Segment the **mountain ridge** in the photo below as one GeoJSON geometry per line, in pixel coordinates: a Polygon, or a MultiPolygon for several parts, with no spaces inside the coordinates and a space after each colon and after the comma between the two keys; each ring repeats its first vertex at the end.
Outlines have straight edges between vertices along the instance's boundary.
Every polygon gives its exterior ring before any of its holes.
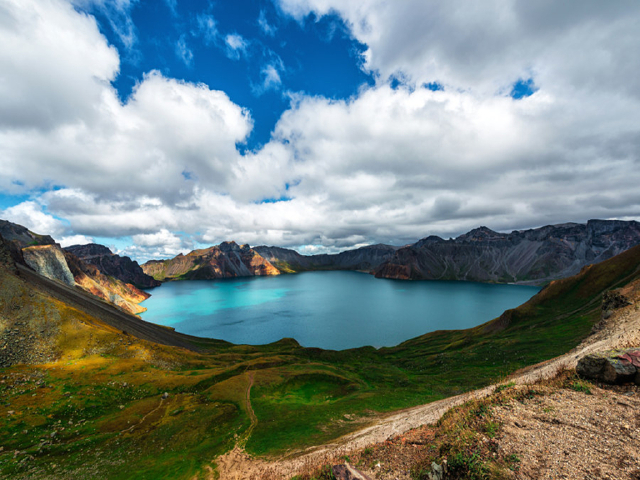
{"type": "Polygon", "coordinates": [[[401,248],[374,272],[375,277],[408,280],[459,280],[504,283],[520,283],[539,284],[578,273],[582,267],[608,259],[640,243],[640,223],[633,221],[609,220],[589,220],[586,224],[570,223],[551,225],[525,230],[515,230],[508,234],[496,232],[486,227],[479,227],[448,241],[435,236],[426,237],[413,244],[401,248]]]}
{"type": "Polygon", "coordinates": [[[186,255],[180,254],[169,260],[152,260],[144,263],[141,267],[145,274],[149,275],[158,281],[179,280],[195,280],[257,276],[279,275],[281,272],[274,266],[248,245],[239,245],[232,241],[228,241],[216,246],[191,251],[186,255]]]}

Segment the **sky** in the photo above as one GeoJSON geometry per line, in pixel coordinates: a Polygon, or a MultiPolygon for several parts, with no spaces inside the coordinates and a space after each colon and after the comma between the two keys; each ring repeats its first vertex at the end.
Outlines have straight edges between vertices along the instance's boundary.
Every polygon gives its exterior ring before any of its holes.
{"type": "Polygon", "coordinates": [[[0,0],[0,217],[52,236],[64,246],[97,241],[140,261],[167,257],[224,241],[295,248],[302,253],[333,252],[374,243],[404,245],[429,235],[456,236],[481,225],[504,231],[599,218],[640,219],[640,1],[567,0],[487,0],[482,2],[414,0],[0,0]]]}

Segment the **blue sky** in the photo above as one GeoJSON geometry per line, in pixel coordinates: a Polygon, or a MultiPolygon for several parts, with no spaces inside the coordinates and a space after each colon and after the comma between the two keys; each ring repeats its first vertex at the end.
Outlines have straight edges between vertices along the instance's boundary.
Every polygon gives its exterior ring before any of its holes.
{"type": "Polygon", "coordinates": [[[205,83],[212,89],[224,91],[233,102],[248,109],[254,121],[254,126],[244,148],[256,149],[268,142],[276,122],[290,104],[289,91],[338,99],[348,98],[356,93],[362,84],[373,84],[373,73],[362,71],[360,57],[366,47],[353,38],[340,16],[329,15],[318,18],[312,14],[298,22],[292,18],[281,14],[275,4],[268,0],[255,0],[215,2],[204,0],[184,2],[142,1],[134,3],[130,11],[131,27],[122,25],[122,19],[114,19],[113,11],[96,5],[89,5],[83,9],[97,18],[101,31],[121,52],[121,73],[113,84],[124,102],[146,72],[156,69],[168,76],[196,83],[205,83]],[[276,72],[277,78],[271,81],[267,79],[267,71],[276,72]]]}
{"type": "Polygon", "coordinates": [[[0,216],[57,239],[64,245],[97,241],[140,260],[165,257],[227,240],[290,247],[305,253],[332,252],[374,243],[405,244],[430,235],[455,236],[483,224],[500,232],[592,218],[640,219],[640,33],[640,3],[634,0],[557,2],[517,0],[503,2],[344,0],[147,1],[143,0],[0,0],[0,216]]]}

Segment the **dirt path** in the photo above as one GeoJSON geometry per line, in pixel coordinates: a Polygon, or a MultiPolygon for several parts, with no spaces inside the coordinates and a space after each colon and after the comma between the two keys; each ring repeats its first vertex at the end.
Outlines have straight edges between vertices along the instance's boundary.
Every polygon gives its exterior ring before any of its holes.
{"type": "Polygon", "coordinates": [[[253,410],[251,403],[250,394],[254,381],[254,370],[247,373],[249,377],[249,382],[246,390],[245,401],[245,408],[249,416],[250,420],[250,425],[237,442],[236,447],[243,451],[244,451],[247,442],[250,438],[251,434],[258,422],[257,418],[253,410]]]}
{"type": "MultiPolygon", "coordinates": [[[[371,425],[337,439],[331,443],[292,453],[278,460],[270,462],[250,457],[243,451],[238,455],[234,455],[235,450],[218,459],[218,465],[220,480],[287,479],[311,466],[320,464],[355,450],[362,449],[372,444],[383,442],[389,438],[420,426],[434,423],[449,409],[474,398],[481,398],[490,394],[494,389],[494,385],[472,392],[381,416],[371,425]],[[224,457],[233,457],[233,462],[222,461],[224,457]]],[[[556,376],[559,370],[575,367],[579,358],[589,353],[608,349],[623,348],[640,345],[640,313],[633,305],[615,313],[609,320],[604,329],[586,339],[577,347],[568,353],[554,359],[521,370],[508,379],[521,385],[556,376]]]]}
{"type": "MultiPolygon", "coordinates": [[[[217,458],[216,462],[219,475],[219,480],[242,480],[259,479],[263,473],[270,470],[270,464],[260,460],[254,459],[245,453],[245,446],[257,424],[258,420],[252,407],[250,395],[252,387],[254,383],[254,371],[247,372],[249,382],[246,389],[245,398],[245,408],[249,416],[251,423],[238,439],[233,449],[225,454],[217,458]]],[[[212,474],[209,478],[215,478],[212,474]]]]}
{"type": "Polygon", "coordinates": [[[153,409],[143,416],[141,420],[136,424],[122,431],[121,434],[128,433],[126,432],[131,432],[137,427],[143,424],[146,419],[151,415],[157,411],[162,407],[165,398],[161,398],[158,406],[153,409]]]}

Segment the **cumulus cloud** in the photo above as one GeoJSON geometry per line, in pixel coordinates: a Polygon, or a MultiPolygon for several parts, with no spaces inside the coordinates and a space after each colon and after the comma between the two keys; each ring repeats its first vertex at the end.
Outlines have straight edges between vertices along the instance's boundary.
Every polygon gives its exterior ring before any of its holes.
{"type": "Polygon", "coordinates": [[[68,236],[61,237],[58,241],[63,248],[74,245],[84,245],[94,243],[94,239],[92,237],[84,235],[72,235],[68,236]]]}
{"type": "Polygon", "coordinates": [[[4,45],[0,51],[0,123],[2,143],[6,147],[5,134],[33,129],[40,132],[55,129],[62,123],[82,121],[96,121],[100,113],[94,107],[102,101],[106,85],[116,78],[119,68],[119,58],[116,50],[108,45],[105,38],[101,35],[94,19],[76,12],[71,5],[65,2],[36,2],[32,0],[8,0],[0,5],[0,44],[4,45]]]}
{"type": "Polygon", "coordinates": [[[0,151],[4,157],[0,169],[3,173],[0,185],[3,189],[36,188],[51,183],[79,188],[105,197],[142,196],[158,197],[174,204],[188,198],[197,184],[225,192],[230,190],[234,164],[240,156],[235,144],[243,142],[252,128],[252,121],[247,111],[232,103],[224,92],[211,90],[203,84],[195,85],[164,77],[158,72],[150,72],[137,86],[126,104],[121,104],[110,87],[104,87],[101,98],[93,106],[101,114],[91,121],[60,123],[52,130],[43,132],[21,129],[6,129],[0,132],[0,151]]]}
{"type": "Polygon", "coordinates": [[[33,201],[26,201],[0,212],[0,218],[19,224],[38,234],[51,235],[54,239],[66,231],[62,221],[42,211],[42,205],[33,201]]]}
{"type": "Polygon", "coordinates": [[[120,254],[135,257],[141,262],[151,259],[158,259],[171,258],[181,253],[187,253],[194,248],[194,244],[192,240],[181,237],[164,228],[157,232],[152,234],[140,234],[132,236],[133,245],[118,252],[120,254]]]}
{"type": "Polygon", "coordinates": [[[508,86],[524,74],[533,73],[545,88],[559,81],[573,87],[590,86],[594,87],[624,89],[630,94],[634,88],[628,74],[640,72],[640,59],[637,54],[637,22],[639,6],[632,0],[613,2],[590,1],[557,3],[550,0],[531,2],[526,0],[492,1],[471,4],[459,1],[444,2],[417,0],[390,2],[383,0],[366,0],[359,2],[345,2],[338,0],[277,0],[281,10],[300,20],[311,13],[320,16],[336,14],[343,19],[356,39],[368,47],[363,55],[363,66],[367,70],[379,73],[382,82],[399,73],[416,83],[437,81],[460,88],[491,94],[508,86]]]}
{"type": "MultiPolygon", "coordinates": [[[[638,84],[640,71],[638,3],[584,2],[571,7],[555,2],[485,2],[480,6],[410,0],[405,2],[310,0],[280,0],[281,10],[297,18],[335,14],[341,16],[354,38],[367,46],[362,67],[379,75],[374,86],[364,86],[352,98],[341,100],[291,93],[291,107],[281,116],[267,145],[241,154],[238,149],[254,127],[249,112],[209,86],[179,81],[152,70],[140,81],[125,104],[119,100],[111,84],[118,72],[119,56],[99,32],[94,20],[61,1],[41,2],[4,1],[0,15],[0,77],[0,190],[10,193],[42,191],[34,199],[0,213],[3,217],[49,235],[131,238],[132,246],[123,252],[139,259],[168,256],[231,239],[244,243],[299,247],[305,252],[332,251],[369,243],[405,244],[430,234],[453,236],[482,224],[501,231],[590,218],[637,218],[640,214],[640,102],[638,84]],[[516,100],[509,94],[518,80],[536,86],[516,100]]],[[[198,16],[200,36],[244,56],[247,40],[220,36],[213,16],[198,16]]],[[[282,65],[275,60],[264,63],[261,88],[281,88],[282,65]]]]}

